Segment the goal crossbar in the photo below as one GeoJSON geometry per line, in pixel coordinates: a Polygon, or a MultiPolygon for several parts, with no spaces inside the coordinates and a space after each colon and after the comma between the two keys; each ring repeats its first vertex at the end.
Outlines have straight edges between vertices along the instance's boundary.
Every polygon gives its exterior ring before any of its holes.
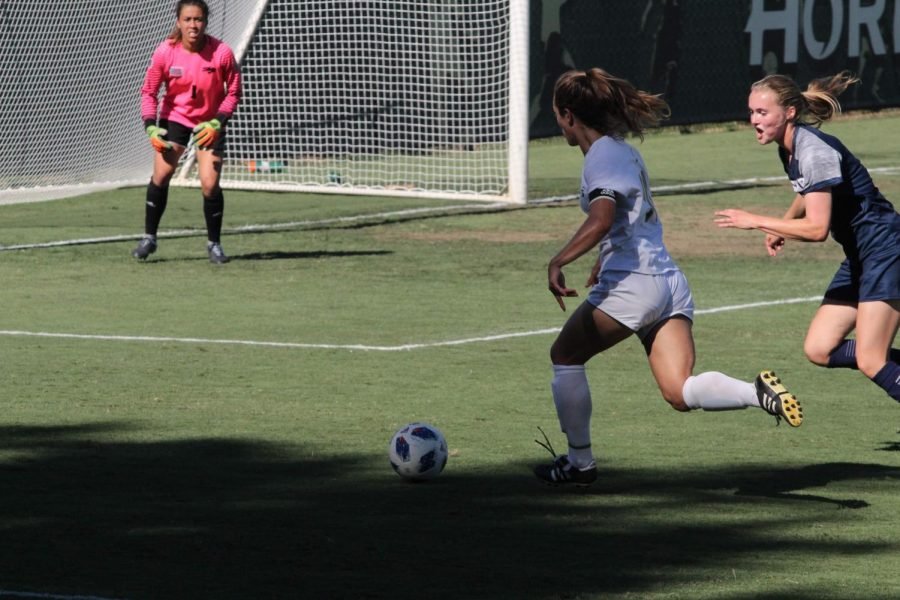
{"type": "MultiPolygon", "coordinates": [[[[210,0],[209,33],[226,41],[236,51],[244,77],[244,96],[227,128],[227,146],[221,181],[224,188],[482,200],[524,203],[527,198],[529,0],[210,0]]],[[[0,138],[7,142],[0,159],[0,201],[22,198],[49,198],[99,189],[146,184],[152,169],[153,154],[139,122],[139,90],[152,52],[175,24],[171,4],[146,0],[129,3],[118,15],[122,28],[137,33],[119,41],[114,53],[95,42],[104,24],[93,16],[107,8],[103,0],[59,2],[9,0],[0,11],[0,104],[0,138]],[[21,52],[33,47],[35,31],[53,41],[43,53],[21,52]],[[60,137],[59,131],[72,131],[73,122],[87,128],[89,135],[60,137]],[[87,77],[73,76],[89,64],[102,64],[104,69],[87,77]]],[[[173,184],[198,187],[197,169],[192,154],[187,153],[173,184]]]]}

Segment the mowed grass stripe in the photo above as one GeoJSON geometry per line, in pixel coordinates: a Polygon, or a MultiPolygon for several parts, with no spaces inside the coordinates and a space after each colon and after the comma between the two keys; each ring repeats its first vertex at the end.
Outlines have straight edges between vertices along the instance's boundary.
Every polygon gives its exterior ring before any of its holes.
{"type": "MultiPolygon", "coordinates": [[[[238,345],[260,347],[308,349],[351,350],[394,352],[414,350],[438,347],[455,346],[555,333],[559,331],[559,327],[442,341],[391,345],[330,344],[223,339],[217,339],[186,337],[140,336],[38,332],[10,330],[0,330],[0,335],[6,336],[56,338],[107,341],[208,344],[225,345],[238,345]]],[[[821,297],[813,296],[726,306],[696,310],[695,314],[710,314],[764,307],[819,301],[821,297]]]]}

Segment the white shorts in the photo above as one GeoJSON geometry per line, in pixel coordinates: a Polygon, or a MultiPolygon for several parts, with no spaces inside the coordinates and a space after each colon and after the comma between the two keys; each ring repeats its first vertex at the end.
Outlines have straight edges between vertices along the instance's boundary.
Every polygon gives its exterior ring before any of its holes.
{"type": "Polygon", "coordinates": [[[691,291],[685,276],[680,270],[676,270],[657,275],[652,275],[621,271],[601,271],[599,282],[591,289],[586,301],[635,332],[642,341],[651,330],[661,322],[675,315],[681,315],[693,321],[694,305],[691,291]]]}

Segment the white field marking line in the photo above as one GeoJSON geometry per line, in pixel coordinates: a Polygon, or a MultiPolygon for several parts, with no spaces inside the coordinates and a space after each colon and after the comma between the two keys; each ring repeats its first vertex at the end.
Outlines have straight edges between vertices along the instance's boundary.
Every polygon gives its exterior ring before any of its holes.
{"type": "Polygon", "coordinates": [[[797,298],[771,301],[763,301],[737,305],[732,305],[707,309],[703,309],[695,310],[695,315],[710,314],[761,307],[792,304],[813,302],[822,300],[823,296],[813,296],[809,297],[797,298]]]}
{"type": "MultiPolygon", "coordinates": [[[[449,213],[457,211],[481,211],[485,212],[522,209],[573,200],[576,195],[567,195],[530,200],[525,206],[500,202],[494,203],[477,203],[435,207],[418,208],[328,219],[296,221],[271,224],[251,224],[222,230],[224,234],[238,234],[297,229],[304,227],[313,227],[381,220],[390,218],[449,213]]],[[[769,177],[716,181],[693,182],[666,186],[655,186],[651,188],[654,193],[664,193],[703,189],[710,189],[765,184],[785,180],[785,176],[771,176],[769,177]]],[[[0,251],[21,250],[117,242],[142,239],[143,234],[123,234],[112,236],[55,241],[41,243],[0,246],[0,251]]],[[[173,230],[161,232],[158,238],[200,237],[207,234],[204,230],[195,229],[173,230]]],[[[883,167],[870,169],[869,173],[900,173],[900,167],[883,167]]]]}
{"type": "MultiPolygon", "coordinates": [[[[544,329],[425,343],[416,343],[391,346],[378,346],[359,344],[326,344],[220,339],[145,336],[100,335],[90,334],[75,334],[44,332],[33,332],[10,330],[0,330],[0,336],[36,337],[89,340],[139,342],[157,342],[209,344],[300,349],[316,349],[374,351],[388,352],[405,351],[439,347],[457,346],[475,343],[495,341],[555,333],[560,331],[559,327],[544,329]]],[[[758,302],[696,310],[695,315],[710,314],[763,307],[819,301],[821,296],[758,302]]]]}
{"type": "Polygon", "coordinates": [[[111,598],[106,598],[94,596],[76,595],[64,595],[44,593],[12,591],[0,589],[0,598],[6,597],[25,598],[29,598],[49,600],[116,600],[111,598]]]}
{"type": "MultiPolygon", "coordinates": [[[[777,176],[771,176],[741,179],[725,180],[718,181],[714,180],[669,185],[651,186],[651,192],[655,194],[663,194],[676,193],[682,191],[713,190],[720,188],[725,189],[735,187],[745,187],[759,185],[767,185],[780,182],[787,182],[786,174],[777,176]]],[[[577,195],[569,195],[549,197],[536,200],[530,200],[527,204],[543,204],[577,199],[577,195]]],[[[900,165],[891,167],[879,167],[868,169],[869,173],[892,175],[900,173],[900,165]]]]}

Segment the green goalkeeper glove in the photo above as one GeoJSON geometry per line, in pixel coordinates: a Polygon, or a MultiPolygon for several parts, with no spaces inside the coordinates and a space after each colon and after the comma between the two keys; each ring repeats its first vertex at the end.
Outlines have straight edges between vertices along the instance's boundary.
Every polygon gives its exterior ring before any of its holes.
{"type": "Polygon", "coordinates": [[[150,125],[145,129],[150,139],[151,144],[157,152],[162,153],[168,150],[172,149],[172,144],[167,141],[163,137],[168,131],[155,125],[150,125]]]}
{"type": "Polygon", "coordinates": [[[194,139],[194,143],[199,149],[203,150],[212,148],[218,139],[221,126],[220,120],[214,118],[208,121],[200,123],[193,129],[194,139]]]}

